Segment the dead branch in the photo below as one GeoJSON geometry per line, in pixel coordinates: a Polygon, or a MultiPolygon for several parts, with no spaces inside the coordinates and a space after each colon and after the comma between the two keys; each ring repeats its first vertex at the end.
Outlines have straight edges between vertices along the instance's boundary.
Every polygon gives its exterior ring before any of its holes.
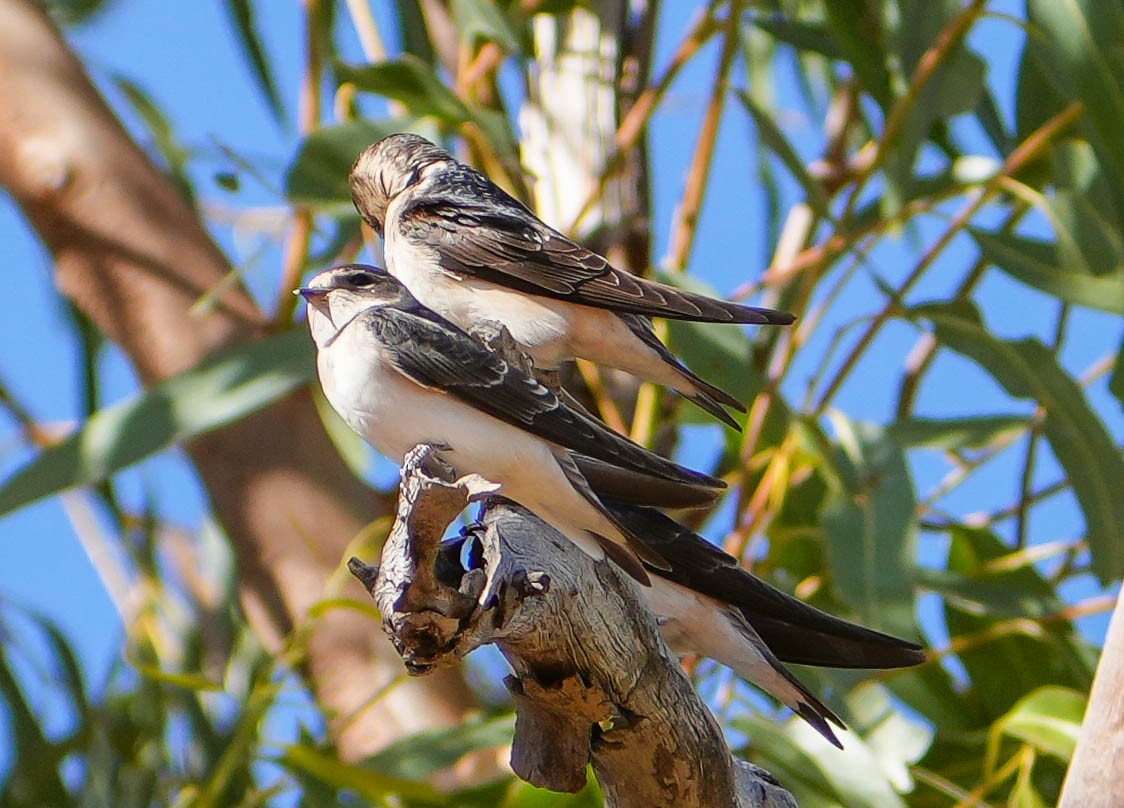
{"type": "Polygon", "coordinates": [[[496,643],[515,671],[505,682],[515,701],[517,717],[511,761],[514,771],[528,782],[558,791],[578,791],[585,785],[587,764],[592,764],[609,806],[627,808],[634,806],[795,806],[793,798],[762,770],[733,760],[716,721],[699,698],[663,639],[635,584],[607,561],[594,561],[530,512],[499,498],[487,498],[493,488],[475,475],[456,480],[438,463],[439,449],[423,444],[406,457],[397,519],[377,570],[353,559],[351,567],[376,598],[386,629],[411,672],[419,675],[457,664],[464,655],[483,644],[496,643]],[[486,497],[483,521],[464,541],[477,542],[476,553],[466,553],[460,542],[441,542],[448,525],[469,503],[486,497]],[[461,557],[482,559],[464,570],[461,557]]]}

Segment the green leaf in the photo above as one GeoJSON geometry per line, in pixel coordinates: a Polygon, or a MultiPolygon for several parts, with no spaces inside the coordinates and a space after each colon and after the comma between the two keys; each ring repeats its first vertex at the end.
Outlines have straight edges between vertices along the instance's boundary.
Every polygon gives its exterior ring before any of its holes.
{"type": "Polygon", "coordinates": [[[817,21],[804,21],[786,17],[776,14],[768,14],[751,10],[750,15],[751,24],[769,34],[777,40],[800,50],[819,54],[834,61],[842,58],[842,51],[827,25],[817,21]]]}
{"type": "Polygon", "coordinates": [[[96,413],[75,433],[44,451],[0,485],[0,516],[39,499],[72,487],[99,483],[116,472],[174,444],[226,425],[270,404],[311,378],[314,369],[313,346],[304,329],[294,329],[231,349],[132,398],[96,413]]]}
{"type": "Polygon", "coordinates": [[[304,140],[286,172],[284,188],[287,198],[293,203],[324,209],[339,214],[355,216],[348,180],[351,169],[359,155],[366,147],[393,133],[412,130],[413,122],[409,119],[387,119],[380,121],[361,120],[317,130],[304,140]]]}
{"type": "Polygon", "coordinates": [[[396,100],[403,104],[411,115],[418,117],[432,116],[450,125],[458,125],[472,118],[469,109],[441,79],[432,67],[409,53],[395,60],[359,66],[340,64],[336,69],[339,81],[353,83],[358,90],[373,93],[396,100]]]}
{"type": "Polygon", "coordinates": [[[256,83],[277,123],[282,125],[285,120],[285,110],[268,59],[259,34],[255,18],[255,11],[252,0],[225,0],[224,6],[230,21],[234,26],[243,55],[249,62],[256,83]]]}
{"type": "Polygon", "coordinates": [[[402,51],[414,55],[429,64],[433,64],[435,60],[432,44],[429,37],[419,0],[395,0],[402,51]]]}
{"type": "Polygon", "coordinates": [[[44,6],[54,19],[62,26],[74,26],[87,23],[114,4],[114,0],[40,0],[40,5],[44,6]]]}
{"type": "Polygon", "coordinates": [[[838,440],[838,452],[832,460],[835,472],[833,490],[821,515],[833,580],[842,599],[858,611],[864,625],[906,636],[915,634],[913,585],[912,572],[917,540],[916,495],[904,454],[881,427],[872,424],[852,422],[840,413],[832,413],[831,418],[838,440]]]}
{"type": "Polygon", "coordinates": [[[1043,685],[1062,685],[1081,690],[1089,688],[1097,659],[1096,650],[1082,638],[1070,621],[1057,617],[1063,606],[1053,587],[1030,562],[1008,568],[1011,549],[991,531],[955,524],[950,528],[947,573],[944,577],[949,593],[943,599],[944,615],[950,638],[987,636],[986,642],[971,642],[957,654],[968,677],[967,687],[962,686],[965,712],[975,720],[977,729],[983,729],[1010,710],[1019,697],[1043,685]],[[1034,615],[1052,613],[1051,621],[1035,621],[1034,615]],[[1030,614],[1018,612],[1019,600],[1028,607],[1030,614]],[[955,592],[951,587],[957,577],[962,583],[955,592]]]}
{"type": "Polygon", "coordinates": [[[1081,100],[1086,105],[1081,127],[1093,145],[1117,192],[1117,199],[1124,200],[1124,159],[1124,142],[1120,137],[1120,121],[1124,119],[1124,65],[1120,57],[1120,33],[1124,28],[1124,5],[1100,0],[1027,0],[1027,16],[1032,30],[1027,39],[1027,48],[1035,53],[1038,63],[1056,91],[1069,100],[1081,100]]]}
{"type": "Polygon", "coordinates": [[[1010,233],[989,232],[976,228],[969,228],[979,247],[984,258],[1021,282],[1071,303],[1117,314],[1124,314],[1124,269],[1110,275],[1097,276],[1085,271],[1083,267],[1067,269],[1059,263],[1057,244],[1010,233]]]}
{"type": "Polygon", "coordinates": [[[144,676],[159,683],[197,692],[220,692],[224,689],[221,682],[212,681],[203,675],[170,671],[154,666],[132,661],[131,665],[144,676]]]}
{"type": "Polygon", "coordinates": [[[1119,349],[1113,371],[1108,383],[1108,387],[1110,391],[1116,398],[1123,408],[1124,406],[1124,342],[1119,349]]]}
{"type": "Polygon", "coordinates": [[[479,40],[497,43],[507,53],[519,51],[519,38],[511,21],[500,7],[492,0],[452,0],[451,9],[456,28],[462,41],[470,46],[475,46],[479,40]]]}
{"type": "Polygon", "coordinates": [[[1079,736],[1087,698],[1086,694],[1070,688],[1049,686],[1036,689],[1018,701],[1007,714],[994,723],[989,733],[988,756],[993,762],[996,758],[1001,737],[1006,735],[1030,744],[1064,762],[1068,762],[1072,757],[1079,736]]]}
{"type": "Polygon", "coordinates": [[[1043,430],[1057,459],[1065,470],[1083,511],[1094,573],[1104,582],[1120,576],[1124,569],[1124,499],[1119,492],[1124,491],[1124,460],[1115,442],[1087,400],[1081,387],[1058,363],[1053,353],[1035,338],[1012,341],[998,339],[983,324],[976,309],[970,305],[935,304],[914,309],[911,316],[932,321],[938,343],[974,360],[997,380],[1012,397],[1033,399],[1045,410],[1043,430]]]}
{"type": "Polygon", "coordinates": [[[761,142],[773,151],[801,186],[808,202],[816,213],[829,221],[833,219],[829,202],[822,185],[809,174],[806,164],[774,121],[770,113],[759,106],[745,90],[739,88],[736,95],[754,120],[761,142]]]}
{"type": "Polygon", "coordinates": [[[890,145],[883,165],[887,180],[887,191],[883,196],[883,210],[888,214],[899,212],[907,199],[913,182],[914,166],[921,147],[938,122],[955,115],[969,111],[975,106],[983,91],[986,66],[981,58],[961,45],[953,49],[945,59],[933,72],[906,112],[895,141],[890,145]]]}
{"type": "Polygon", "coordinates": [[[344,763],[337,756],[328,754],[308,744],[294,744],[285,747],[284,754],[275,762],[289,769],[311,775],[336,789],[355,791],[361,798],[377,805],[384,805],[387,797],[396,796],[427,805],[441,806],[449,803],[442,792],[425,782],[396,777],[371,770],[363,766],[344,763]]]}
{"type": "Polygon", "coordinates": [[[844,750],[837,750],[802,720],[795,717],[781,725],[766,717],[737,717],[731,722],[735,728],[751,737],[750,754],[739,753],[769,771],[791,793],[802,808],[825,806],[844,808],[904,808],[904,803],[863,739],[854,734],[845,735],[844,750]]]}
{"type": "Polygon", "coordinates": [[[364,761],[363,767],[391,776],[408,780],[425,780],[437,772],[451,767],[467,754],[482,749],[494,748],[510,744],[514,729],[513,716],[506,715],[495,718],[465,722],[451,728],[418,733],[397,741],[364,761]]]}
{"type": "Polygon", "coordinates": [[[893,101],[890,72],[887,68],[888,56],[879,3],[868,0],[848,0],[844,2],[827,2],[824,6],[828,22],[827,26],[845,60],[850,64],[862,86],[874,99],[884,111],[889,109],[893,101]]]}
{"type": "Polygon", "coordinates": [[[887,436],[902,448],[922,447],[953,451],[983,448],[1002,438],[1026,429],[1028,421],[1025,416],[1009,415],[992,415],[944,419],[907,418],[891,424],[887,429],[887,436]]]}

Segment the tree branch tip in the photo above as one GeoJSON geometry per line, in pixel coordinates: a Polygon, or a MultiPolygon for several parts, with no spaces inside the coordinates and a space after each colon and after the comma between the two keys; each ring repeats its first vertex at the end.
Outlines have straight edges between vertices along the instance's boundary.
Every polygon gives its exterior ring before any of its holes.
{"type": "Polygon", "coordinates": [[[379,571],[379,566],[367,564],[357,557],[353,556],[347,562],[348,571],[362,584],[369,594],[374,594],[374,590],[379,571]]]}

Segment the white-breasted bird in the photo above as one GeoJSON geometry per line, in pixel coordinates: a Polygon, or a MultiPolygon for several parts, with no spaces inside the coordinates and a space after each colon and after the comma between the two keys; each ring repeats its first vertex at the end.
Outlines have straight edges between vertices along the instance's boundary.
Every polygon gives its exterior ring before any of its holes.
{"type": "Polygon", "coordinates": [[[641,581],[648,580],[639,558],[659,567],[664,563],[619,525],[594,492],[583,470],[593,475],[608,471],[620,489],[652,483],[679,504],[699,504],[714,499],[713,489],[725,487],[724,482],[682,467],[639,446],[585,413],[571,408],[522,368],[512,365],[452,323],[419,303],[399,281],[374,266],[348,265],[323,271],[299,291],[309,303],[309,326],[318,350],[318,374],[327,399],[344,420],[380,452],[397,463],[417,444],[426,443],[448,447],[440,456],[461,474],[476,473],[501,487],[499,493],[533,511],[581,548],[600,558],[603,551],[641,581]]]}
{"type": "Polygon", "coordinates": [[[651,316],[702,322],[787,325],[795,320],[791,314],[717,300],[637,277],[613,268],[604,258],[563,236],[483,175],[424,138],[411,134],[394,134],[365,149],[349,175],[352,196],[359,214],[382,237],[387,270],[400,279],[420,302],[465,329],[481,319],[499,320],[541,369],[553,369],[562,361],[582,357],[673,389],[735,429],[740,427],[723,406],[745,412],[742,402],[694,374],[661,343],[651,327],[651,316]]]}
{"type": "Polygon", "coordinates": [[[833,713],[785,669],[781,660],[846,667],[895,667],[914,664],[922,659],[915,645],[835,619],[768,586],[737,566],[736,560],[646,504],[689,505],[711,500],[719,481],[675,465],[620,436],[587,415],[571,409],[525,371],[510,364],[450,322],[419,304],[397,280],[375,267],[349,265],[322,272],[300,291],[309,303],[309,326],[318,349],[318,371],[327,399],[348,424],[384,455],[397,462],[418,443],[443,446],[440,456],[459,474],[476,473],[501,486],[498,493],[528,508],[592,556],[604,552],[644,585],[641,589],[674,649],[714,658],[786,704],[838,746],[828,720],[842,726],[833,713]]]}

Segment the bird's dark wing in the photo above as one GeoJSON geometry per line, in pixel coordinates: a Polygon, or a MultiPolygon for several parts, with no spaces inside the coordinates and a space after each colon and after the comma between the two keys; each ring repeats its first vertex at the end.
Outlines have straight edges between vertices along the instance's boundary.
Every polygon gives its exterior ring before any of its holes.
{"type": "Polygon", "coordinates": [[[579,304],[642,315],[720,323],[789,324],[796,318],[787,313],[719,301],[636,277],[613,268],[604,258],[586,249],[541,222],[528,209],[474,169],[461,164],[435,175],[425,194],[407,202],[398,217],[398,233],[411,244],[436,251],[442,268],[532,294],[546,296],[579,304]]]}
{"type": "Polygon", "coordinates": [[[732,558],[693,532],[656,510],[605,503],[631,534],[640,538],[669,563],[671,570],[652,570],[655,574],[714,599],[736,607],[779,659],[785,662],[825,667],[882,669],[917,665],[926,658],[920,646],[834,617],[762,581],[736,564],[732,558]]]}
{"type": "Polygon", "coordinates": [[[557,445],[642,474],[690,486],[725,487],[721,480],[684,468],[641,447],[588,416],[566,407],[555,394],[527,373],[503,360],[475,339],[427,309],[414,311],[387,306],[371,308],[362,315],[362,324],[372,330],[395,369],[418,384],[454,396],[477,409],[557,445]]]}

